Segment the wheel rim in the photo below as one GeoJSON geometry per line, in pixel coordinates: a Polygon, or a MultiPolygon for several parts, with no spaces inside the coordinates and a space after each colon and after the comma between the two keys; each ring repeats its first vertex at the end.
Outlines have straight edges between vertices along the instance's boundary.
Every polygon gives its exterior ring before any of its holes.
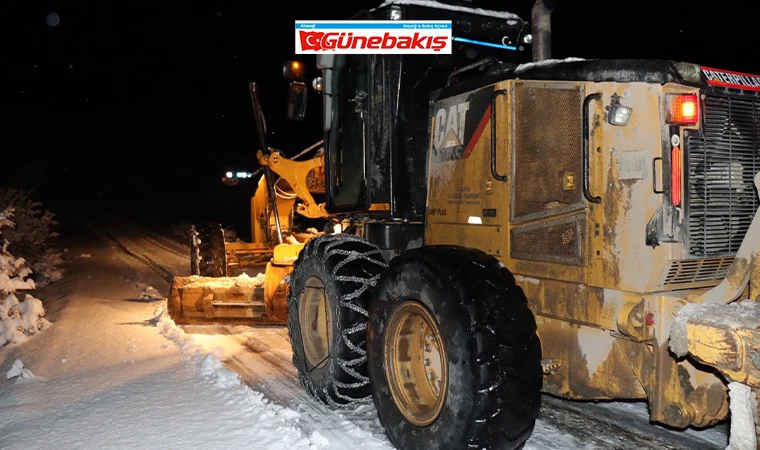
{"type": "Polygon", "coordinates": [[[300,296],[298,304],[299,312],[299,321],[302,334],[302,342],[308,369],[323,367],[326,363],[329,356],[329,343],[332,335],[331,330],[332,326],[331,317],[328,307],[324,285],[320,279],[315,277],[310,277],[306,282],[305,287],[300,296]]]}
{"type": "Polygon", "coordinates": [[[398,409],[409,422],[420,427],[429,425],[436,420],[444,404],[448,382],[447,363],[445,353],[437,323],[428,310],[418,301],[404,301],[392,312],[386,336],[384,354],[386,373],[393,399],[398,409]]]}

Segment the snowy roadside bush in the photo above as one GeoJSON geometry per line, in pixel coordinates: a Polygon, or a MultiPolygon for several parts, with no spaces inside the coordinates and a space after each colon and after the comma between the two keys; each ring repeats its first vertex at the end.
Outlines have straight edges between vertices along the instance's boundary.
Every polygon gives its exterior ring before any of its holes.
{"type": "Polygon", "coordinates": [[[14,228],[13,208],[7,207],[0,211],[0,348],[10,343],[21,343],[29,337],[50,324],[44,317],[45,312],[41,301],[25,292],[21,301],[18,297],[19,291],[34,290],[36,286],[34,280],[30,278],[32,271],[23,257],[15,257],[9,250],[10,243],[5,238],[5,232],[14,228]]]}
{"type": "Polygon", "coordinates": [[[53,213],[49,211],[39,202],[31,199],[31,191],[11,187],[9,188],[0,188],[0,211],[9,211],[9,216],[6,220],[11,221],[0,232],[8,245],[8,251],[15,255],[23,255],[28,267],[32,269],[31,276],[39,288],[62,277],[59,267],[63,262],[61,252],[53,246],[59,234],[53,230],[58,223],[53,213]]]}

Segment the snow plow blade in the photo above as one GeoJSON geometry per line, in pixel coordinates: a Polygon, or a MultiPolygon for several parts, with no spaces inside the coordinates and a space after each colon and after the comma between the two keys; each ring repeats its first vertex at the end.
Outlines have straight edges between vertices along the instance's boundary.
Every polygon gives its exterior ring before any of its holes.
{"type": "Polygon", "coordinates": [[[177,324],[224,324],[247,325],[284,325],[287,321],[287,283],[283,279],[290,271],[291,267],[267,267],[267,276],[251,277],[244,276],[234,277],[202,277],[198,276],[182,277],[175,277],[172,282],[168,299],[168,310],[170,318],[177,324]]]}
{"type": "Polygon", "coordinates": [[[690,355],[699,362],[717,369],[728,382],[731,414],[730,442],[727,448],[733,450],[751,450],[760,449],[760,428],[756,428],[754,424],[760,421],[760,411],[756,399],[760,397],[760,331],[760,303],[753,299],[728,304],[688,304],[677,315],[671,331],[669,348],[679,357],[690,355]]]}

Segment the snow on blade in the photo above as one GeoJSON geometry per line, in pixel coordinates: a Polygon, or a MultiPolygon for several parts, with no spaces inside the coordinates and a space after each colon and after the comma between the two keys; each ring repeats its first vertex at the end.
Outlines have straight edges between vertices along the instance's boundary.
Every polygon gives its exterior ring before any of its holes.
{"type": "Polygon", "coordinates": [[[182,286],[189,289],[204,287],[218,289],[226,289],[234,287],[253,289],[253,288],[263,286],[265,278],[265,274],[261,273],[254,277],[251,277],[244,273],[236,277],[196,277],[197,279],[182,286]]]}
{"type": "Polygon", "coordinates": [[[571,57],[563,59],[548,59],[540,61],[521,64],[515,69],[515,74],[519,75],[519,74],[531,69],[539,67],[548,67],[556,65],[563,63],[585,61],[586,59],[575,57],[571,57]]]}
{"type": "Polygon", "coordinates": [[[692,322],[699,322],[719,328],[735,329],[746,328],[753,329],[757,326],[760,315],[760,303],[753,301],[746,301],[727,304],[699,304],[693,303],[684,306],[675,317],[670,333],[669,349],[679,358],[688,354],[688,344],[687,323],[692,322]]]}
{"type": "Polygon", "coordinates": [[[468,13],[504,19],[518,20],[522,22],[522,18],[513,13],[502,11],[497,11],[446,4],[431,0],[393,0],[382,3],[378,8],[388,5],[409,5],[427,7],[468,13]]]}

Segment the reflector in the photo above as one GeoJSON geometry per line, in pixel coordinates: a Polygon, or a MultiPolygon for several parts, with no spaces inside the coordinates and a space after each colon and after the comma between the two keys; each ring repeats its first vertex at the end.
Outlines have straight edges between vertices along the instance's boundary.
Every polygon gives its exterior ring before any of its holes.
{"type": "Polygon", "coordinates": [[[671,158],[671,203],[675,206],[680,206],[681,200],[681,185],[682,177],[681,150],[679,146],[672,147],[671,158]]]}

